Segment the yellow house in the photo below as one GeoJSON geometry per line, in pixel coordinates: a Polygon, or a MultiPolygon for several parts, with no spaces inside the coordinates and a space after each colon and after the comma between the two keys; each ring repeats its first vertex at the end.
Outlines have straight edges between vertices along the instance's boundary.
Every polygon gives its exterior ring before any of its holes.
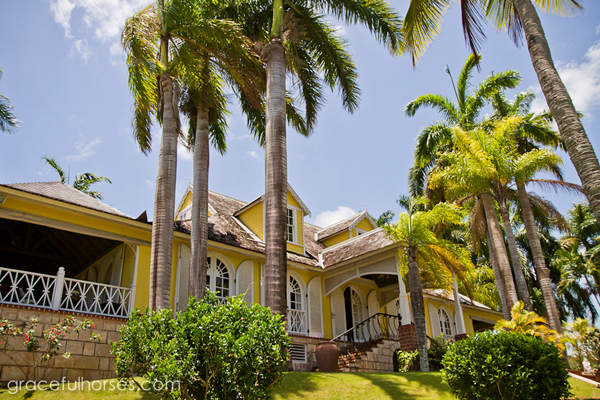
{"type": "MultiPolygon", "coordinates": [[[[126,317],[135,307],[142,308],[148,305],[151,226],[143,214],[135,219],[60,182],[0,184],[0,305],[35,307],[54,312],[74,312],[117,319],[126,317]]],[[[414,348],[414,332],[408,294],[397,268],[397,247],[375,223],[367,212],[362,212],[328,227],[318,227],[304,221],[311,212],[295,191],[288,186],[287,258],[288,262],[288,330],[294,343],[291,354],[295,369],[310,369],[314,367],[314,350],[319,341],[335,339],[340,343],[368,343],[385,340],[387,348],[376,361],[346,365],[346,370],[389,370],[393,368],[391,351],[414,348]]],[[[225,301],[228,296],[244,294],[246,301],[264,304],[264,195],[248,203],[209,191],[208,287],[225,301]]],[[[424,292],[428,335],[452,337],[490,328],[502,315],[457,293],[456,287],[452,293],[428,290],[424,292]]],[[[192,185],[183,194],[176,211],[172,267],[171,304],[174,313],[186,307],[188,295],[192,185]]]]}

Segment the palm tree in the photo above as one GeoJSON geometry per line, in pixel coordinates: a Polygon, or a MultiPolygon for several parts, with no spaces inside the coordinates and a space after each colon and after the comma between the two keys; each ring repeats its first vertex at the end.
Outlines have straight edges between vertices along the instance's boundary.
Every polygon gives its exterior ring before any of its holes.
{"type": "Polygon", "coordinates": [[[484,106],[492,101],[496,93],[506,89],[516,88],[521,81],[521,76],[517,71],[509,70],[498,73],[493,73],[477,85],[473,93],[469,93],[473,72],[480,58],[475,55],[469,55],[459,75],[456,88],[456,104],[448,98],[438,94],[428,94],[420,96],[406,105],[404,112],[406,116],[414,116],[421,107],[431,107],[437,111],[443,116],[443,120],[432,124],[421,131],[416,140],[415,159],[409,174],[409,185],[412,195],[422,195],[427,187],[426,180],[427,174],[436,164],[440,155],[453,147],[451,130],[452,126],[458,126],[465,130],[470,130],[476,127],[481,121],[480,114],[484,106]]]}
{"type": "Polygon", "coordinates": [[[265,157],[265,260],[266,304],[272,311],[286,316],[286,238],[285,231],[287,184],[286,120],[304,128],[299,132],[306,135],[311,134],[316,122],[316,116],[323,103],[323,85],[339,88],[344,106],[351,112],[358,106],[359,90],[356,81],[356,69],[342,39],[329,24],[324,21],[324,12],[352,24],[358,23],[365,26],[394,53],[398,53],[401,46],[400,19],[388,4],[380,0],[366,2],[355,0],[307,2],[300,0],[288,1],[275,0],[260,2],[232,2],[226,15],[244,26],[244,33],[254,40],[266,60],[266,91],[264,131],[265,157]],[[303,121],[289,112],[295,108],[294,96],[286,97],[286,70],[294,80],[290,90],[299,90],[305,106],[305,116],[303,121]]]}
{"type": "MultiPolygon", "coordinates": [[[[104,181],[104,182],[113,183],[108,178],[99,176],[92,173],[77,174],[73,183],[73,188],[86,194],[95,199],[102,200],[104,196],[99,192],[90,190],[90,186],[96,183],[104,181]]],[[[63,169],[54,158],[44,156],[41,158],[59,174],[59,181],[62,183],[68,184],[68,178],[63,169]]]]}
{"type": "Polygon", "coordinates": [[[246,104],[256,110],[261,110],[262,65],[252,50],[250,41],[244,36],[237,24],[230,21],[217,19],[217,13],[222,10],[214,3],[200,1],[192,2],[198,6],[190,11],[197,14],[187,17],[218,25],[221,30],[221,36],[216,36],[201,48],[183,43],[179,50],[180,56],[184,59],[180,82],[183,89],[181,110],[189,119],[188,145],[194,150],[191,250],[189,283],[191,296],[204,297],[206,289],[208,227],[208,183],[209,161],[209,141],[222,155],[226,150],[225,137],[226,133],[227,99],[225,93],[225,84],[229,84],[239,96],[243,97],[246,104]]]}
{"type": "MultiPolygon", "coordinates": [[[[600,222],[600,164],[566,88],[555,67],[539,17],[531,0],[469,0],[461,2],[463,29],[467,43],[476,54],[484,38],[482,23],[484,17],[492,21],[499,30],[506,29],[516,45],[521,44],[524,34],[531,60],[550,110],[556,122],[568,153],[577,171],[595,216],[600,222]]],[[[447,0],[411,0],[403,25],[405,36],[405,50],[411,54],[414,64],[422,56],[427,46],[440,31],[444,12],[449,7],[451,2],[447,0]]],[[[559,0],[551,1],[535,0],[535,4],[545,12],[549,11],[562,15],[572,15],[583,9],[578,0],[559,0]]]]}
{"type": "MultiPolygon", "coordinates": [[[[14,129],[19,128],[19,122],[18,118],[14,115],[14,109],[9,100],[4,96],[0,94],[0,131],[8,133],[13,133],[14,129]]],[[[0,68],[0,79],[2,75],[2,70],[0,68]]]]}
{"type": "Polygon", "coordinates": [[[386,233],[398,246],[398,258],[401,271],[408,271],[410,297],[412,313],[415,321],[418,351],[420,356],[420,367],[423,372],[429,371],[427,352],[427,339],[424,304],[422,288],[421,274],[425,274],[439,282],[446,281],[446,286],[452,278],[452,274],[456,274],[461,279],[463,275],[463,269],[471,267],[470,254],[468,250],[449,241],[439,238],[435,232],[437,226],[461,225],[463,218],[463,214],[457,206],[446,203],[438,203],[427,211],[415,211],[417,207],[425,202],[424,198],[404,198],[398,203],[407,205],[407,212],[400,214],[397,225],[384,225],[386,233]]]}
{"type": "Polygon", "coordinates": [[[134,135],[142,151],[147,154],[151,149],[151,117],[155,116],[162,125],[162,132],[158,166],[152,235],[150,278],[150,307],[154,309],[168,308],[170,304],[171,267],[173,238],[173,219],[175,203],[175,186],[177,155],[177,140],[180,130],[178,99],[178,86],[173,77],[180,77],[186,67],[194,68],[188,64],[197,62],[197,55],[210,53],[209,48],[221,40],[221,48],[233,32],[237,32],[237,27],[230,22],[199,18],[200,2],[191,0],[157,0],[156,4],[147,7],[127,19],[122,36],[122,43],[127,55],[130,90],[134,98],[134,116],[133,125],[134,135]]]}
{"type": "MultiPolygon", "coordinates": [[[[508,102],[503,92],[499,92],[494,97],[492,102],[495,112],[491,119],[501,119],[509,116],[519,118],[514,124],[515,129],[512,135],[517,145],[517,153],[523,155],[541,145],[548,145],[554,148],[563,147],[559,136],[551,129],[547,115],[536,115],[529,112],[531,104],[535,96],[532,92],[519,93],[512,102],[508,102]]],[[[516,175],[515,180],[524,223],[538,281],[544,301],[544,312],[550,324],[551,328],[560,333],[562,329],[560,318],[556,305],[555,298],[540,241],[536,223],[525,183],[532,176],[520,176],[516,175]]],[[[553,182],[556,187],[562,180],[562,174],[558,165],[549,167],[559,180],[553,182]]]]}

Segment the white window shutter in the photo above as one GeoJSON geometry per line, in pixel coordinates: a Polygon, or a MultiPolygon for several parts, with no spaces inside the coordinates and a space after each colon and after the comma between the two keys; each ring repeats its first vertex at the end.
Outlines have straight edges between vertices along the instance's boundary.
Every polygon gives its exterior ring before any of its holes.
{"type": "Polygon", "coordinates": [[[441,335],[440,325],[437,310],[433,305],[434,304],[429,303],[428,308],[431,326],[432,330],[431,335],[434,338],[440,335],[441,335]]]}
{"type": "Polygon", "coordinates": [[[345,312],[345,305],[344,296],[341,288],[337,288],[331,293],[330,297],[332,313],[334,314],[333,319],[333,335],[334,337],[346,331],[345,312]]]}
{"type": "Polygon", "coordinates": [[[245,293],[244,298],[249,307],[254,299],[254,262],[251,260],[244,260],[240,265],[237,270],[236,279],[236,293],[239,294],[245,293]]]}
{"type": "Polygon", "coordinates": [[[315,337],[323,337],[322,310],[321,277],[315,277],[309,282],[308,287],[309,320],[309,335],[315,337]]]}

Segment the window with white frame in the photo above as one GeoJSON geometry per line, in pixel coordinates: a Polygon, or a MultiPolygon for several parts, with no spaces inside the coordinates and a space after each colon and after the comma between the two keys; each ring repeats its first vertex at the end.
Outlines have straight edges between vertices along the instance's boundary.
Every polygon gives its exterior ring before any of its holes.
{"type": "Polygon", "coordinates": [[[452,327],[450,318],[445,309],[439,308],[438,311],[438,316],[440,327],[440,332],[445,336],[452,336],[452,327]]]}
{"type": "Polygon", "coordinates": [[[231,290],[232,278],[228,269],[224,261],[216,257],[207,257],[207,266],[208,264],[206,281],[207,289],[212,292],[218,292],[217,296],[221,302],[226,302],[227,297],[231,296],[231,290]]]}
{"type": "Polygon", "coordinates": [[[296,225],[295,210],[288,207],[287,212],[287,241],[290,242],[294,243],[296,242],[295,238],[296,236],[296,225]]]}
{"type": "Polygon", "coordinates": [[[288,278],[287,297],[288,307],[288,328],[289,332],[299,334],[307,334],[306,313],[303,302],[304,291],[303,287],[296,277],[289,275],[288,278]]]}

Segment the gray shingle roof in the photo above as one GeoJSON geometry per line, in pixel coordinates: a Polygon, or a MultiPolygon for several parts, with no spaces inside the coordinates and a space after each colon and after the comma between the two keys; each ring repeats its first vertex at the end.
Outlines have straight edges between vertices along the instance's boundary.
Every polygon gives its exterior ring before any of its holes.
{"type": "Polygon", "coordinates": [[[364,218],[368,218],[368,214],[365,210],[361,212],[356,214],[341,221],[329,226],[319,230],[317,233],[317,240],[322,241],[343,231],[349,229],[352,225],[357,223],[364,218]]]}
{"type": "Polygon", "coordinates": [[[54,182],[37,182],[27,183],[5,184],[0,184],[2,186],[14,189],[52,199],[98,211],[126,218],[133,219],[132,217],[110,206],[79,191],[68,185],[55,180],[54,182]]]}
{"type": "Polygon", "coordinates": [[[381,227],[351,239],[326,249],[322,252],[324,267],[328,267],[339,263],[374,251],[393,246],[394,242],[390,239],[386,237],[385,232],[381,227]]]}

